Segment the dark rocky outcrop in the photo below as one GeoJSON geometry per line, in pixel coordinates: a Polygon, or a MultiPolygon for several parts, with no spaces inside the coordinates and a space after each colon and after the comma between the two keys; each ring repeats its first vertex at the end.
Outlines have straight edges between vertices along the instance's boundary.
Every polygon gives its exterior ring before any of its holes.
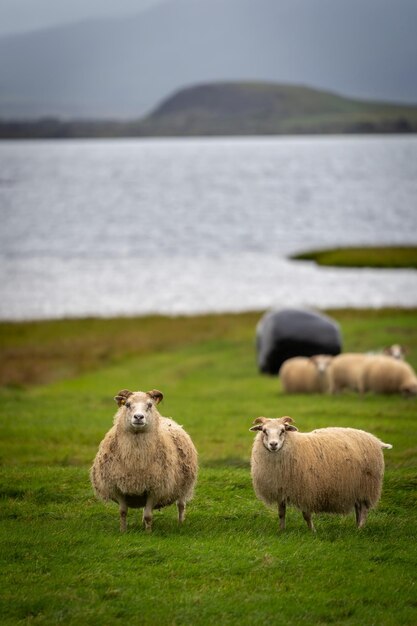
{"type": "Polygon", "coordinates": [[[260,372],[270,374],[277,374],[281,365],[286,359],[296,356],[311,356],[315,354],[325,354],[336,355],[340,353],[342,348],[342,341],[340,329],[337,323],[329,317],[317,312],[297,309],[283,309],[278,311],[272,311],[265,314],[258,324],[256,332],[256,344],[258,365],[260,372]]]}

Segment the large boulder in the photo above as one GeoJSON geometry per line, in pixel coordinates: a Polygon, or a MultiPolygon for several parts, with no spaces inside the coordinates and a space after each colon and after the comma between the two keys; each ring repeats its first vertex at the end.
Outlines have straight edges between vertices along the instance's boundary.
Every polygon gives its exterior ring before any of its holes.
{"type": "Polygon", "coordinates": [[[277,374],[281,365],[286,359],[296,356],[311,356],[317,354],[325,354],[336,355],[340,353],[342,348],[342,343],[339,325],[329,317],[319,313],[305,310],[293,309],[283,309],[278,311],[272,311],[265,314],[258,323],[256,331],[256,341],[258,365],[261,372],[271,374],[277,374]]]}

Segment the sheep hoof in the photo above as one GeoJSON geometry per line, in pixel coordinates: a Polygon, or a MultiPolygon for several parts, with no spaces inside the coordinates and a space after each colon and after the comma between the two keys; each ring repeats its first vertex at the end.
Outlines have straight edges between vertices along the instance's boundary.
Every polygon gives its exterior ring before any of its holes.
{"type": "Polygon", "coordinates": [[[152,531],[152,517],[146,516],[144,516],[143,519],[143,526],[146,533],[151,533],[152,531]]]}

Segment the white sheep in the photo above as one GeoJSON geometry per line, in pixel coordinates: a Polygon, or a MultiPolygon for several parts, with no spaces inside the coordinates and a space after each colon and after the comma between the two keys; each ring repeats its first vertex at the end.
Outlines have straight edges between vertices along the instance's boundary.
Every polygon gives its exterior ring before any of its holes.
{"type": "Polygon", "coordinates": [[[363,391],[362,378],[362,370],[366,361],[372,357],[369,355],[361,353],[342,353],[333,358],[328,371],[328,375],[330,380],[330,393],[337,393],[345,389],[362,392],[363,391]]]}
{"type": "Polygon", "coordinates": [[[400,393],[407,396],[417,395],[417,377],[415,372],[411,366],[407,363],[393,358],[389,356],[381,355],[368,357],[361,370],[361,375],[360,388],[364,391],[370,391],[383,394],[400,393]]]}
{"type": "Polygon", "coordinates": [[[179,523],[184,521],[186,504],[192,497],[198,471],[197,452],[189,435],[173,420],[161,416],[155,406],[164,398],[162,393],[157,390],[146,392],[122,390],[114,397],[119,407],[114,419],[114,426],[110,429],[101,443],[90,472],[91,481],[96,495],[106,501],[112,500],[119,504],[120,512],[120,531],[125,532],[128,507],[135,508],[143,508],[143,523],[146,530],[151,531],[153,508],[161,508],[177,502],[179,523]]]}
{"type": "Polygon", "coordinates": [[[309,529],[313,530],[312,513],[324,512],[346,514],[355,509],[357,527],[361,528],[365,524],[369,509],[376,506],[380,498],[384,471],[383,448],[392,448],[390,444],[384,443],[371,434],[358,429],[333,427],[318,429],[308,433],[298,433],[291,417],[286,416],[276,419],[256,418],[250,430],[258,432],[253,445],[251,460],[251,473],[256,496],[268,505],[278,505],[281,531],[285,528],[286,504],[291,504],[300,509],[309,529]]]}
{"type": "Polygon", "coordinates": [[[311,357],[298,356],[287,359],[282,365],[279,371],[279,376],[281,380],[284,392],[289,393],[319,393],[328,391],[330,382],[328,373],[328,369],[332,361],[333,357],[329,355],[316,355],[311,357]]]}

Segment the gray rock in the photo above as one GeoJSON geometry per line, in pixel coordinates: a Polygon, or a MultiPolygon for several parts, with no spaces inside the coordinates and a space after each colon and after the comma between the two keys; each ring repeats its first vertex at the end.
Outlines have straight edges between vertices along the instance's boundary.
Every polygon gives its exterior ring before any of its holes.
{"type": "Polygon", "coordinates": [[[277,311],[271,311],[265,314],[258,323],[256,331],[256,343],[258,367],[262,373],[277,374],[281,365],[286,359],[296,356],[311,356],[317,354],[325,354],[336,355],[340,353],[342,348],[342,340],[339,325],[334,320],[323,314],[307,310],[291,309],[284,309],[277,311]]]}

